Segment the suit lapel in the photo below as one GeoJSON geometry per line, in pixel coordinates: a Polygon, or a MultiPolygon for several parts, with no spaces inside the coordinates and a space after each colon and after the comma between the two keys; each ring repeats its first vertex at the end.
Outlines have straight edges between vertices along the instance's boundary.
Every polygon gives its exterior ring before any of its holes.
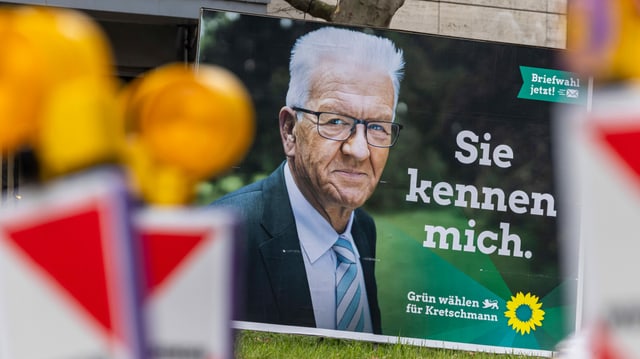
{"type": "Polygon", "coordinates": [[[262,222],[264,228],[271,238],[260,245],[260,252],[267,272],[269,276],[273,293],[278,304],[279,315],[283,322],[304,326],[315,326],[315,321],[307,277],[293,214],[286,189],[283,170],[286,161],[265,182],[263,192],[265,207],[262,222]]]}
{"type": "MultiPolygon", "coordinates": [[[[269,279],[272,292],[278,307],[278,316],[282,324],[314,327],[316,326],[307,277],[293,214],[286,189],[283,168],[285,162],[270,176],[265,180],[263,191],[265,208],[262,220],[262,225],[269,238],[258,247],[269,279]]],[[[377,288],[375,280],[375,226],[369,217],[357,209],[351,233],[360,255],[371,314],[374,333],[380,333],[380,314],[377,299],[377,288]]]]}
{"type": "Polygon", "coordinates": [[[352,235],[360,256],[360,261],[363,273],[373,328],[374,333],[381,333],[380,313],[377,298],[377,286],[375,278],[375,264],[376,260],[375,245],[376,236],[374,223],[365,223],[370,218],[359,209],[356,209],[354,221],[352,228],[352,235]]]}
{"type": "Polygon", "coordinates": [[[369,286],[368,280],[373,280],[374,274],[372,271],[374,267],[373,264],[376,260],[375,255],[375,244],[371,245],[373,240],[374,242],[376,237],[374,224],[368,225],[364,223],[365,216],[362,216],[361,210],[357,209],[355,213],[354,223],[351,230],[353,239],[356,246],[357,246],[363,268],[364,275],[367,286],[369,286]]]}

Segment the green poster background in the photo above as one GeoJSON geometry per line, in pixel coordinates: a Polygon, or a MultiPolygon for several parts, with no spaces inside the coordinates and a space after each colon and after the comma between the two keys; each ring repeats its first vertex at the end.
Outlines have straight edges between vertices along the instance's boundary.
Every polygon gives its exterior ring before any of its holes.
{"type": "MultiPolygon", "coordinates": [[[[360,29],[392,39],[404,52],[406,63],[405,77],[401,85],[396,121],[404,125],[398,144],[392,149],[381,182],[365,208],[375,219],[378,233],[376,275],[384,335],[483,345],[551,351],[573,326],[576,270],[561,271],[557,224],[562,218],[560,198],[555,195],[554,161],[551,142],[551,103],[517,97],[523,83],[520,66],[563,70],[555,61],[558,50],[464,40],[387,30],[360,29]],[[501,189],[507,196],[514,191],[545,193],[552,195],[557,216],[481,209],[405,200],[411,189],[410,167],[418,172],[418,179],[436,183],[460,184],[501,189]],[[518,236],[522,250],[531,255],[520,257],[424,247],[426,225],[458,229],[464,242],[472,220],[475,236],[484,231],[501,232],[500,225],[509,224],[509,233],[518,236]],[[514,154],[509,167],[460,163],[453,154],[460,149],[455,139],[461,131],[471,131],[480,138],[473,146],[481,152],[481,142],[491,150],[500,145],[510,146],[514,154]],[[427,301],[411,299],[411,291],[427,301]],[[515,318],[510,323],[505,311],[515,318]]],[[[254,102],[258,121],[257,138],[247,158],[230,172],[201,186],[200,203],[207,204],[219,196],[268,175],[285,159],[278,134],[277,113],[284,104],[288,78],[288,63],[291,46],[299,36],[327,24],[204,10],[200,25],[198,61],[222,66],[234,72],[247,86],[254,102]]]]}

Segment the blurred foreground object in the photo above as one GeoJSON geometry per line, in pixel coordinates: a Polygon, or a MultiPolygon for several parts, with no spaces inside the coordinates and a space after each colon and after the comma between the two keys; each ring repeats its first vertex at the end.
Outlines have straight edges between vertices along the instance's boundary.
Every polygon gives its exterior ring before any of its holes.
{"type": "Polygon", "coordinates": [[[627,359],[640,358],[640,288],[637,284],[637,274],[640,270],[637,254],[640,250],[640,244],[637,240],[637,224],[640,217],[640,88],[637,81],[640,77],[640,0],[571,0],[568,9],[568,49],[566,59],[573,69],[591,77],[594,85],[586,109],[558,112],[555,120],[557,148],[562,172],[560,183],[567,208],[564,224],[568,246],[564,260],[577,262],[581,270],[579,274],[579,327],[574,338],[568,339],[562,348],[561,357],[581,359],[627,359]]]}
{"type": "Polygon", "coordinates": [[[637,224],[640,217],[640,87],[628,85],[594,91],[592,108],[590,112],[563,113],[557,121],[563,179],[563,190],[570,220],[565,223],[574,247],[567,251],[567,260],[580,261],[583,269],[582,277],[584,289],[582,293],[582,324],[575,341],[567,343],[568,349],[584,354],[562,356],[567,358],[604,359],[640,358],[640,288],[637,284],[637,275],[640,271],[640,263],[637,258],[640,247],[637,237],[637,224]]]}
{"type": "Polygon", "coordinates": [[[568,4],[567,45],[568,43],[567,59],[573,70],[584,74],[593,75],[597,79],[605,81],[616,81],[632,78],[640,78],[640,1],[634,0],[569,0],[568,4]]]}
{"type": "Polygon", "coordinates": [[[167,205],[188,204],[192,200],[197,182],[221,173],[240,161],[246,155],[255,135],[254,110],[248,93],[243,84],[230,71],[211,65],[199,65],[197,69],[178,63],[167,65],[152,71],[132,83],[123,93],[122,103],[125,119],[129,132],[127,156],[134,173],[137,188],[143,199],[152,204],[167,205]]]}
{"type": "Polygon", "coordinates": [[[138,210],[134,218],[134,225],[144,247],[142,259],[145,264],[147,280],[144,290],[146,322],[152,355],[156,357],[172,356],[207,358],[233,358],[233,343],[231,325],[233,305],[238,300],[233,289],[238,286],[235,245],[239,242],[239,220],[232,213],[218,209],[189,207],[198,182],[227,170],[244,157],[254,138],[254,112],[250,97],[244,86],[231,72],[215,66],[201,65],[196,69],[184,64],[174,63],[153,70],[132,82],[121,94],[120,103],[128,136],[124,155],[133,176],[136,194],[142,197],[146,205],[138,210]]]}
{"type": "Polygon", "coordinates": [[[235,246],[242,241],[238,240],[239,223],[238,218],[228,211],[210,208],[182,207],[184,208],[150,206],[135,212],[134,224],[144,250],[143,260],[146,268],[146,284],[144,288],[145,318],[150,350],[153,358],[233,358],[233,335],[231,324],[234,308],[239,299],[234,291],[240,283],[235,246]]]}
{"type": "Polygon", "coordinates": [[[132,237],[130,221],[131,211],[126,183],[122,175],[109,169],[100,169],[49,182],[44,188],[30,188],[23,191],[24,197],[17,206],[0,208],[0,326],[0,345],[2,349],[1,359],[96,358],[122,359],[146,358],[142,321],[142,302],[139,295],[140,275],[132,237]]]}
{"type": "Polygon", "coordinates": [[[69,10],[41,7],[0,8],[0,145],[4,151],[17,151],[22,147],[33,148],[46,182],[23,189],[23,199],[0,208],[0,359],[92,358],[141,359],[149,357],[232,358],[232,334],[230,324],[233,299],[233,264],[238,222],[230,213],[215,209],[133,207],[130,188],[119,162],[123,155],[132,154],[131,161],[151,204],[186,204],[196,181],[227,169],[243,157],[253,138],[253,112],[246,89],[228,71],[204,66],[197,74],[183,65],[167,66],[136,82],[119,100],[110,49],[100,29],[85,15],[69,10]],[[131,127],[131,142],[125,141],[125,113],[131,127]]]}
{"type": "Polygon", "coordinates": [[[152,356],[159,357],[172,356],[206,358],[232,358],[233,354],[231,323],[233,306],[237,301],[233,288],[239,285],[234,266],[236,260],[234,247],[238,241],[238,219],[229,212],[211,208],[189,207],[198,182],[227,170],[244,157],[254,138],[254,114],[249,95],[241,82],[231,73],[219,67],[201,65],[197,68],[175,63],[156,69],[133,81],[121,94],[121,104],[128,135],[125,155],[134,178],[137,193],[147,204],[135,214],[134,224],[144,249],[142,259],[146,267],[145,312],[152,356]]]}
{"type": "Polygon", "coordinates": [[[4,150],[12,152],[23,146],[33,147],[40,162],[42,172],[48,179],[100,163],[113,161],[117,158],[121,123],[116,117],[115,96],[117,83],[115,79],[111,51],[107,40],[101,29],[88,17],[82,13],[70,10],[41,7],[10,7],[0,9],[0,54],[0,145],[4,150]]]}
{"type": "Polygon", "coordinates": [[[134,359],[147,357],[142,316],[142,301],[139,294],[140,272],[133,254],[138,253],[130,224],[131,208],[125,178],[116,166],[100,166],[116,161],[123,138],[122,122],[117,119],[116,83],[108,41],[97,24],[80,12],[65,9],[41,7],[2,7],[0,13],[0,144],[3,151],[14,152],[23,147],[34,150],[46,183],[21,190],[23,199],[0,207],[0,343],[3,359],[35,359],[89,357],[134,359]]]}

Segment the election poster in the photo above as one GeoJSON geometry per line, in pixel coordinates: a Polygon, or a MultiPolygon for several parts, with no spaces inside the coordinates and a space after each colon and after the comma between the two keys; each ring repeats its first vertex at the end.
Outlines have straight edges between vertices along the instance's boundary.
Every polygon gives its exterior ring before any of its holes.
{"type": "MultiPolygon", "coordinates": [[[[575,329],[577,270],[562,268],[558,227],[564,215],[557,191],[552,129],[553,107],[584,107],[587,91],[587,81],[572,73],[556,61],[559,50],[460,39],[390,30],[337,26],[389,40],[403,53],[404,65],[393,121],[402,126],[373,193],[361,207],[375,222],[374,254],[358,247],[362,271],[374,270],[375,284],[366,286],[372,329],[364,332],[338,329],[338,318],[333,323],[321,320],[324,303],[308,299],[318,288],[302,263],[313,261],[300,233],[300,221],[286,220],[292,213],[289,197],[269,197],[263,204],[257,194],[242,214],[246,216],[276,203],[285,203],[282,210],[264,210],[261,219],[246,218],[247,246],[243,305],[234,324],[239,328],[304,333],[383,342],[401,342],[437,347],[550,356],[559,342],[575,329]],[[287,233],[294,233],[289,246],[277,246],[277,241],[284,241],[287,233]],[[291,225],[269,228],[268,219],[291,225]],[[252,236],[264,230],[271,232],[265,238],[252,236]],[[301,288],[293,296],[293,287],[302,282],[301,288]],[[302,319],[311,311],[311,319],[302,319]]],[[[256,140],[246,159],[234,169],[202,186],[199,200],[206,205],[238,190],[255,194],[292,158],[283,143],[300,143],[301,139],[281,135],[282,110],[304,112],[301,118],[321,121],[318,108],[288,109],[289,65],[294,44],[303,35],[332,25],[326,23],[205,10],[201,16],[197,58],[200,63],[220,65],[234,72],[249,89],[256,109],[258,131],[256,140]]],[[[361,123],[366,126],[369,145],[376,118],[356,118],[362,114],[340,112],[340,121],[351,123],[356,137],[361,123]]],[[[339,43],[329,50],[333,56],[352,57],[353,47],[339,43]]],[[[328,66],[321,65],[322,73],[306,80],[328,79],[340,61],[328,66]]],[[[322,131],[320,122],[316,123],[320,137],[351,141],[322,131]]],[[[336,83],[348,81],[350,72],[342,72],[336,83]]]]}

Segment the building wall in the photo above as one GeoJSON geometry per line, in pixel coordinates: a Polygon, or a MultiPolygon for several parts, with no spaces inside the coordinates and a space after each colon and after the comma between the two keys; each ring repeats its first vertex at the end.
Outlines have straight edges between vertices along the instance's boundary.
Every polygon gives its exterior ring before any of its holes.
{"type": "Polygon", "coordinates": [[[87,13],[98,22],[105,32],[111,44],[116,62],[116,69],[119,76],[124,79],[131,79],[148,70],[170,62],[194,61],[195,52],[195,40],[198,22],[202,8],[206,8],[262,14],[266,13],[266,5],[269,0],[107,0],[98,1],[78,0],[0,0],[0,5],[42,5],[77,9],[87,13]]]}
{"type": "MultiPolygon", "coordinates": [[[[557,48],[566,48],[566,18],[567,0],[407,0],[394,16],[390,27],[396,29],[458,37],[557,48]]],[[[276,16],[304,18],[305,14],[292,8],[283,0],[154,0],[124,0],[92,1],[70,0],[4,0],[0,2],[58,6],[125,15],[133,18],[133,22],[139,22],[136,16],[175,19],[173,23],[186,20],[192,22],[197,20],[201,7],[253,13],[265,13],[276,16]]],[[[337,0],[322,0],[334,4],[337,0]]]]}
{"type": "MultiPolygon", "coordinates": [[[[465,38],[557,48],[566,48],[566,18],[567,0],[406,0],[405,4],[396,13],[389,28],[465,38]]],[[[271,0],[266,9],[269,15],[304,18],[305,14],[292,8],[283,0],[271,0]]],[[[324,0],[329,3],[336,0],[324,0]]]]}
{"type": "Polygon", "coordinates": [[[146,17],[152,16],[153,17],[173,19],[185,19],[198,20],[201,8],[211,8],[225,10],[259,13],[264,13],[264,9],[269,0],[155,0],[103,0],[99,1],[89,0],[1,0],[0,5],[4,3],[11,4],[40,5],[62,7],[93,11],[107,12],[114,18],[119,14],[127,15],[129,17],[139,15],[146,17]]]}

